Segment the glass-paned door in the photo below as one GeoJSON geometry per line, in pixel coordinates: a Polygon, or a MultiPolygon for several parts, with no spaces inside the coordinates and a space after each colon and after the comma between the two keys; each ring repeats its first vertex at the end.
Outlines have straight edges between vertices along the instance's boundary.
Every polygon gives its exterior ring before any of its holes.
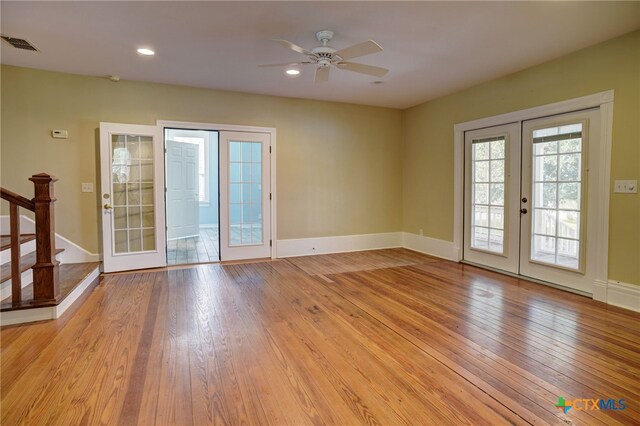
{"type": "Polygon", "coordinates": [[[221,207],[220,212],[221,260],[231,260],[271,257],[270,216],[270,135],[265,133],[233,132],[220,132],[220,187],[221,207]]]}
{"type": "Polygon", "coordinates": [[[587,219],[597,211],[599,200],[596,186],[600,178],[596,156],[589,154],[597,151],[600,141],[600,110],[596,109],[553,116],[506,125],[465,132],[465,165],[464,260],[497,269],[537,279],[587,293],[592,293],[596,265],[594,240],[596,221],[587,219]]]}
{"type": "Polygon", "coordinates": [[[595,212],[597,205],[595,185],[598,181],[599,173],[595,156],[589,154],[597,151],[600,134],[600,112],[596,109],[523,122],[522,189],[523,209],[530,212],[522,216],[520,274],[590,293],[593,285],[595,248],[589,245],[589,233],[594,234],[595,221],[588,221],[589,212],[595,212]]]}
{"type": "Polygon", "coordinates": [[[103,266],[105,272],[109,272],[162,266],[166,264],[164,229],[163,158],[162,139],[158,129],[154,126],[146,126],[106,123],[100,123],[101,140],[101,177],[102,191],[101,198],[103,253],[103,266]]]}
{"type": "Polygon", "coordinates": [[[519,179],[512,179],[520,174],[520,139],[519,124],[510,124],[466,132],[465,137],[465,211],[464,258],[468,261],[515,273],[518,271],[519,205],[519,179]]]}

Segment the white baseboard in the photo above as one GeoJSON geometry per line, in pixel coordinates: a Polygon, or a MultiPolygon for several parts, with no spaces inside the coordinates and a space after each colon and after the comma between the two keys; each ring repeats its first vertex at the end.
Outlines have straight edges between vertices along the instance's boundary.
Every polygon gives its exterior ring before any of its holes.
{"type": "MultiPolygon", "coordinates": [[[[35,239],[24,243],[22,243],[20,247],[20,251],[21,257],[31,253],[35,251],[36,247],[35,239]]],[[[11,250],[12,249],[8,248],[0,252],[0,264],[4,264],[11,261],[11,250]]]]}
{"type": "MultiPolygon", "coordinates": [[[[61,253],[58,258],[62,263],[79,263],[100,261],[100,256],[96,253],[92,253],[88,251],[62,236],[56,233],[56,248],[61,248],[65,251],[61,253]]],[[[20,221],[21,233],[35,233],[35,224],[34,220],[24,215],[20,215],[20,221]]],[[[0,228],[3,234],[9,233],[9,218],[6,214],[0,217],[0,228]]],[[[29,252],[23,249],[22,252],[23,255],[29,252]]],[[[2,259],[2,263],[6,263],[8,260],[2,259]]],[[[34,251],[35,249],[35,242],[33,242],[34,251]]]]}
{"type": "MultiPolygon", "coordinates": [[[[12,292],[12,281],[10,278],[9,280],[1,283],[0,286],[0,300],[3,300],[11,296],[12,292]]],[[[27,286],[33,282],[33,270],[30,268],[25,271],[21,273],[21,287],[23,288],[27,286]]]]}
{"type": "Polygon", "coordinates": [[[384,233],[341,236],[297,239],[277,240],[277,257],[280,258],[331,253],[348,252],[388,248],[402,247],[402,233],[398,232],[384,233]]]}
{"type": "MultiPolygon", "coordinates": [[[[606,293],[606,303],[619,307],[631,310],[636,312],[640,312],[640,285],[635,285],[617,281],[610,280],[607,284],[606,293]]],[[[595,298],[595,290],[594,293],[594,299],[599,300],[595,298]]]]}
{"type": "Polygon", "coordinates": [[[214,229],[218,229],[218,224],[201,224],[200,223],[199,228],[214,229]]]}
{"type": "Polygon", "coordinates": [[[96,278],[100,275],[100,271],[97,265],[92,272],[84,278],[83,282],[79,285],[58,305],[54,307],[55,318],[59,318],[76,300],[82,296],[82,295],[96,278]]]}
{"type": "Polygon", "coordinates": [[[433,256],[449,260],[456,261],[457,253],[453,242],[422,236],[412,233],[402,232],[402,247],[433,256]]]}
{"type": "Polygon", "coordinates": [[[82,283],[75,288],[60,304],[56,306],[0,312],[0,326],[2,326],[40,321],[60,318],[64,313],[77,299],[81,297],[91,284],[99,275],[99,269],[97,266],[92,272],[83,279],[82,283]]]}
{"type": "Polygon", "coordinates": [[[607,303],[607,294],[608,282],[600,280],[594,280],[594,283],[592,296],[593,300],[607,303]]]}
{"type": "Polygon", "coordinates": [[[0,313],[0,326],[4,326],[18,324],[27,323],[46,320],[55,319],[55,311],[54,307],[41,307],[43,308],[26,309],[13,311],[3,312],[0,313]]]}

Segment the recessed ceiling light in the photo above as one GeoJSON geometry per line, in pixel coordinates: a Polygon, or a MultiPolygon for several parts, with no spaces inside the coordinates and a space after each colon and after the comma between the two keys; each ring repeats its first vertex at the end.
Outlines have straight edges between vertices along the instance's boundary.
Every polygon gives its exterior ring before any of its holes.
{"type": "Polygon", "coordinates": [[[136,51],[140,54],[146,56],[151,56],[155,55],[155,52],[152,50],[148,48],[140,48],[136,51]]]}
{"type": "Polygon", "coordinates": [[[299,75],[300,73],[300,71],[296,69],[287,69],[286,72],[286,74],[293,76],[299,75]]]}

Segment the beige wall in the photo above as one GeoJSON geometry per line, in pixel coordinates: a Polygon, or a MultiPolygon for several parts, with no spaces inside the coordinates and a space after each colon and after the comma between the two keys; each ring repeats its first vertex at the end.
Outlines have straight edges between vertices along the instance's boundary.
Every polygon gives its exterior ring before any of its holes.
{"type": "Polygon", "coordinates": [[[278,239],[390,232],[401,230],[401,110],[244,94],[160,84],[124,81],[114,83],[105,79],[6,66],[1,67],[1,185],[25,195],[33,193],[31,183],[27,179],[31,174],[44,171],[57,176],[57,231],[91,252],[98,252],[98,194],[80,193],[80,182],[97,182],[99,173],[96,130],[100,121],[142,124],[154,124],[157,119],[275,127],[277,131],[278,239]],[[69,139],[59,140],[50,138],[51,129],[69,130],[69,139]]]}
{"type": "MultiPolygon", "coordinates": [[[[27,194],[31,191],[28,175],[45,170],[58,176],[58,231],[90,251],[98,251],[96,194],[80,194],[80,182],[97,182],[96,130],[100,121],[153,124],[159,119],[277,127],[278,137],[278,239],[404,231],[416,233],[423,228],[425,236],[451,241],[453,236],[453,124],[582,96],[614,88],[615,92],[612,179],[640,179],[640,31],[543,64],[403,111],[335,103],[279,98],[176,86],[124,81],[115,84],[105,79],[2,66],[2,119],[1,172],[2,186],[27,194]],[[69,130],[69,140],[52,140],[48,134],[52,128],[69,130]]],[[[640,195],[611,194],[610,207],[610,278],[640,285],[640,195]]]]}
{"type": "MultiPolygon", "coordinates": [[[[615,90],[611,185],[615,179],[640,179],[640,31],[638,31],[532,68],[406,110],[403,116],[403,231],[417,233],[421,227],[425,236],[453,241],[453,128],[454,124],[569,99],[611,89],[615,90]]],[[[640,285],[640,195],[611,194],[610,205],[609,278],[640,285]]]]}

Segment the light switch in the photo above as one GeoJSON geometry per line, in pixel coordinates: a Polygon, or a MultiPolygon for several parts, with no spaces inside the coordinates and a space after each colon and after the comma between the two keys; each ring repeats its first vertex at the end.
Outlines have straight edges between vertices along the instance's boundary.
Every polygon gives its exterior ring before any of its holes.
{"type": "Polygon", "coordinates": [[[81,185],[81,189],[83,193],[92,193],[93,191],[93,183],[82,183],[81,185]]]}
{"type": "Polygon", "coordinates": [[[638,193],[637,180],[615,180],[614,185],[614,193],[638,193]]]}

